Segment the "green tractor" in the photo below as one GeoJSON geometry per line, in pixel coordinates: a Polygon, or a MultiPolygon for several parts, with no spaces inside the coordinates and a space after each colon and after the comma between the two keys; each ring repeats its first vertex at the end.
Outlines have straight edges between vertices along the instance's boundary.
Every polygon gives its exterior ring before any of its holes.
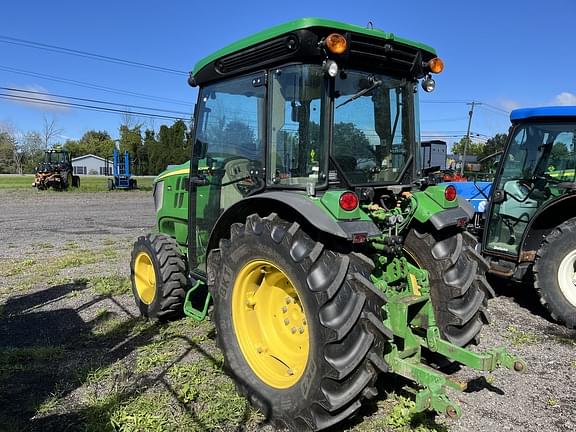
{"type": "Polygon", "coordinates": [[[565,106],[517,109],[511,113],[512,125],[506,147],[501,156],[486,215],[482,252],[490,263],[490,272],[518,281],[533,281],[541,300],[553,317],[570,328],[576,328],[576,107],[565,106]]]}
{"type": "Polygon", "coordinates": [[[501,366],[524,371],[525,363],[501,348],[478,354],[463,348],[476,341],[486,318],[486,303],[492,292],[484,276],[488,264],[475,250],[476,240],[463,230],[474,210],[456,196],[454,188],[428,185],[419,173],[418,82],[428,91],[435,87],[431,74],[440,72],[444,66],[432,48],[382,31],[319,19],[301,19],[272,28],[235,43],[198,62],[188,82],[199,87],[191,161],[160,174],[154,182],[154,199],[159,233],[140,237],[133,248],[131,265],[133,292],[142,315],[167,320],[185,315],[204,320],[211,305],[219,345],[224,354],[226,371],[236,380],[238,389],[276,425],[296,430],[322,430],[356,413],[363,400],[377,396],[375,381],[380,373],[398,374],[415,382],[415,406],[420,410],[430,409],[459,417],[461,408],[445,394],[447,387],[463,390],[466,385],[450,379],[432,366],[443,357],[487,372],[501,366]]]}

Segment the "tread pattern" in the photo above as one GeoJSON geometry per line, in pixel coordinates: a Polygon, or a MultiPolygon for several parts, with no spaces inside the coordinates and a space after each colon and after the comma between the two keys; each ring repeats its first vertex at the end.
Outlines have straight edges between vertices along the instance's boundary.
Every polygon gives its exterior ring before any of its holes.
{"type": "MultiPolygon", "coordinates": [[[[141,251],[147,251],[151,259],[156,264],[157,282],[155,300],[149,305],[139,305],[142,312],[145,316],[162,320],[170,320],[182,317],[187,284],[186,271],[186,263],[174,239],[162,234],[148,234],[137,239],[132,254],[132,275],[134,275],[134,260],[141,251]]],[[[134,287],[134,277],[132,279],[134,287]]]]}
{"type": "Polygon", "coordinates": [[[405,245],[410,255],[414,256],[420,265],[428,270],[429,274],[431,294],[436,320],[441,332],[446,339],[459,346],[465,346],[471,343],[478,343],[478,337],[483,325],[488,323],[487,300],[494,296],[494,292],[487,281],[485,275],[489,263],[476,251],[477,240],[469,233],[458,230],[427,231],[422,227],[411,229],[406,238],[405,245]]]}
{"type": "Polygon", "coordinates": [[[236,375],[239,391],[246,396],[269,417],[276,426],[297,430],[320,430],[331,426],[350,416],[360,407],[362,399],[375,396],[377,392],[374,383],[378,372],[388,369],[383,360],[384,348],[388,337],[379,317],[386,298],[367,280],[374,264],[367,257],[354,253],[346,255],[332,251],[321,243],[311,239],[297,223],[288,223],[273,213],[263,219],[255,214],[248,217],[245,224],[231,225],[230,240],[221,240],[219,248],[211,251],[208,260],[208,285],[214,299],[214,320],[217,327],[218,343],[223,348],[226,366],[231,375],[236,375]],[[230,337],[225,331],[231,332],[230,325],[222,322],[227,313],[223,308],[225,294],[222,290],[231,289],[230,282],[226,284],[223,280],[230,256],[245,245],[254,244],[249,241],[270,245],[274,249],[284,251],[294,267],[305,276],[301,281],[307,285],[307,299],[312,299],[315,316],[307,318],[315,320],[321,337],[312,343],[319,344],[320,355],[313,359],[315,368],[307,396],[282,404],[272,388],[249,376],[238,376],[242,370],[243,360],[231,354],[230,337]]]}
{"type": "Polygon", "coordinates": [[[541,304],[546,308],[554,320],[563,323],[567,328],[576,329],[576,308],[564,298],[559,287],[557,279],[553,280],[557,274],[562,256],[554,257],[559,251],[559,245],[574,244],[573,241],[576,237],[576,217],[566,221],[555,228],[551,232],[543,241],[536,255],[533,267],[534,281],[534,285],[539,296],[541,304]],[[552,276],[549,272],[553,272],[552,276]]]}

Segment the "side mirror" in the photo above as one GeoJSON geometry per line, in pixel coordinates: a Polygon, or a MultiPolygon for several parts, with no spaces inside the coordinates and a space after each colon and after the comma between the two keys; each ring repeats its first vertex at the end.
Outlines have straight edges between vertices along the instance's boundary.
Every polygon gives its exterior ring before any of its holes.
{"type": "Polygon", "coordinates": [[[507,199],[505,190],[501,190],[497,189],[496,191],[495,189],[492,195],[492,201],[494,204],[498,204],[503,202],[507,199]]]}

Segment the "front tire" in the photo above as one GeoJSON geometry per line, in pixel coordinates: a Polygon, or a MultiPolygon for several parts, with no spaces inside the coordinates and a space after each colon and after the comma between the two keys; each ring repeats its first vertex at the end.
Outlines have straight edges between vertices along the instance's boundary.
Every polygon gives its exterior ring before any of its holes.
{"type": "Polygon", "coordinates": [[[220,248],[211,251],[208,260],[208,285],[214,300],[214,319],[219,345],[223,351],[227,371],[235,378],[239,392],[243,394],[277,426],[297,430],[321,430],[337,423],[353,414],[362,405],[360,400],[377,395],[374,383],[379,370],[387,370],[383,357],[386,340],[381,320],[381,308],[385,298],[368,280],[374,264],[362,254],[334,252],[321,242],[312,240],[296,223],[289,223],[272,214],[264,218],[254,215],[248,217],[245,224],[232,224],[230,240],[220,240],[220,248]]]}
{"type": "Polygon", "coordinates": [[[429,275],[430,293],[438,328],[445,339],[459,346],[463,346],[478,342],[478,336],[484,324],[488,323],[487,312],[487,299],[494,296],[494,292],[486,280],[485,273],[488,267],[486,262],[475,249],[477,241],[470,233],[450,228],[438,231],[430,226],[424,225],[411,229],[406,237],[404,247],[407,253],[419,267],[427,270],[429,275]]]}
{"type": "Polygon", "coordinates": [[[540,296],[541,303],[546,307],[554,319],[564,324],[569,328],[576,328],[576,217],[563,223],[557,227],[546,237],[536,255],[533,268],[535,282],[535,286],[540,296]]]}
{"type": "Polygon", "coordinates": [[[135,243],[132,251],[131,268],[131,275],[132,289],[135,301],[142,315],[149,318],[156,318],[160,320],[170,320],[179,318],[183,316],[183,308],[187,284],[185,261],[174,239],[165,235],[153,234],[139,237],[135,243]]]}

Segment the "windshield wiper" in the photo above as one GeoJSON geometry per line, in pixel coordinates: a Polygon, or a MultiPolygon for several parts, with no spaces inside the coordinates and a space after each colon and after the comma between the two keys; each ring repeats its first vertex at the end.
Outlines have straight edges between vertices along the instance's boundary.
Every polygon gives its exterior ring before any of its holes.
{"type": "Polygon", "coordinates": [[[337,109],[353,101],[369,92],[383,84],[382,83],[382,82],[383,81],[372,78],[372,84],[368,87],[364,89],[361,90],[340,104],[336,106],[336,110],[337,109]]]}

